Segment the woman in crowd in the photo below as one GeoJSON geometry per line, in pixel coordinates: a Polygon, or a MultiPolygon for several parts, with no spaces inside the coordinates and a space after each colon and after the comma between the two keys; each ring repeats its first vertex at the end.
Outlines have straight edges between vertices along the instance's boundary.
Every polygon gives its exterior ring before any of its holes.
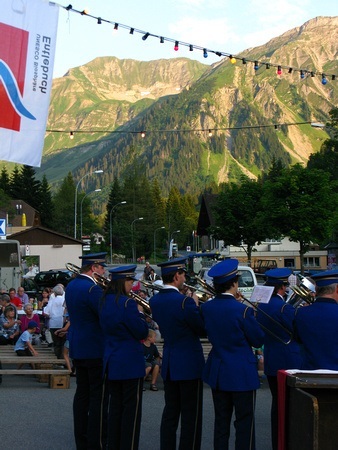
{"type": "Polygon", "coordinates": [[[140,312],[135,301],[129,296],[135,277],[135,265],[114,268],[110,270],[111,279],[103,298],[100,310],[100,322],[105,337],[104,368],[109,394],[109,401],[107,449],[121,449],[138,450],[142,405],[143,381],[145,374],[145,368],[143,352],[141,341],[148,336],[148,326],[145,320],[144,314],[140,312]]]}
{"type": "Polygon", "coordinates": [[[20,325],[21,331],[21,333],[27,330],[29,321],[33,321],[37,324],[36,331],[33,333],[32,338],[32,344],[34,345],[38,345],[39,343],[40,328],[41,328],[39,315],[36,313],[34,313],[33,306],[31,303],[26,303],[23,308],[25,313],[25,314],[20,316],[21,326],[20,325]]]}
{"type": "Polygon", "coordinates": [[[0,345],[15,344],[19,337],[20,333],[20,329],[21,321],[15,318],[16,313],[15,308],[11,306],[7,306],[4,311],[4,315],[1,319],[0,330],[0,345]]]}
{"type": "Polygon", "coordinates": [[[54,352],[58,359],[62,359],[63,353],[63,346],[66,339],[65,336],[59,336],[55,334],[55,330],[56,331],[63,327],[64,321],[64,288],[60,285],[56,285],[52,290],[52,294],[47,305],[44,309],[44,314],[48,319],[48,326],[53,340],[54,348],[54,352]]]}
{"type": "Polygon", "coordinates": [[[44,307],[47,306],[49,299],[51,291],[49,288],[44,288],[41,294],[41,296],[38,300],[38,309],[43,310],[44,307]]]}

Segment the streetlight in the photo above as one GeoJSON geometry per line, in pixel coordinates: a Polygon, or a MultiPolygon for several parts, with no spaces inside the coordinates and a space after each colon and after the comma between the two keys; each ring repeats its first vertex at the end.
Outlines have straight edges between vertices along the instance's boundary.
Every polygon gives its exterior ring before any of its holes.
{"type": "Polygon", "coordinates": [[[81,182],[84,178],[93,174],[98,174],[103,173],[103,170],[96,170],[92,172],[90,172],[81,177],[76,186],[75,192],[75,196],[74,215],[74,237],[76,240],[77,236],[77,199],[78,189],[81,182]]]}
{"type": "Polygon", "coordinates": [[[132,244],[132,262],[135,262],[136,258],[135,253],[134,243],[133,228],[134,223],[137,221],[143,220],[143,217],[138,218],[134,219],[132,223],[131,224],[131,234],[132,240],[131,238],[132,244]]]}
{"type": "Polygon", "coordinates": [[[177,231],[173,231],[171,235],[171,241],[173,238],[174,233],[180,233],[180,230],[175,230],[177,231]]]}
{"type": "Polygon", "coordinates": [[[112,248],[113,244],[112,239],[112,213],[115,208],[120,205],[128,203],[125,201],[121,201],[113,206],[110,211],[109,217],[110,231],[110,262],[112,265],[112,248]]]}
{"type": "Polygon", "coordinates": [[[160,230],[161,229],[165,229],[165,226],[161,226],[163,227],[160,227],[156,229],[155,228],[154,235],[154,261],[156,264],[156,231],[160,230]]]}
{"type": "Polygon", "coordinates": [[[84,196],[81,201],[80,212],[80,237],[82,240],[82,233],[83,217],[82,210],[83,212],[82,206],[83,208],[83,202],[86,197],[91,194],[95,192],[101,192],[101,189],[97,189],[95,190],[90,192],[84,195],[84,196]]]}

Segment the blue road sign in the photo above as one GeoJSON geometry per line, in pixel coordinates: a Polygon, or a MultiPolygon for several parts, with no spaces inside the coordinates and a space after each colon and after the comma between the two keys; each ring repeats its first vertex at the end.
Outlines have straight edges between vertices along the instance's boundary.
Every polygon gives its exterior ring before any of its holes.
{"type": "Polygon", "coordinates": [[[0,219],[0,236],[6,236],[6,219],[0,219]]]}

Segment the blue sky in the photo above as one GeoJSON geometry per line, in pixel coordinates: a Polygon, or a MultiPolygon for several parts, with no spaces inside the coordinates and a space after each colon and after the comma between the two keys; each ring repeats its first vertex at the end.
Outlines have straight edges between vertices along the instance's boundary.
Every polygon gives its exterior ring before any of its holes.
{"type": "MultiPolygon", "coordinates": [[[[67,6],[70,2],[73,8],[81,11],[85,9],[92,15],[114,22],[126,25],[158,35],[214,50],[236,54],[246,49],[264,44],[271,39],[317,16],[338,16],[337,0],[320,1],[316,0],[154,0],[74,0],[65,3],[58,1],[60,5],[67,6]]],[[[220,58],[210,53],[207,59],[203,57],[203,52],[196,50],[190,53],[188,47],[181,47],[178,51],[174,51],[172,42],[161,44],[157,38],[150,37],[145,41],[141,40],[142,34],[129,35],[129,30],[120,28],[116,32],[113,25],[105,23],[98,25],[95,20],[60,8],[57,42],[54,70],[54,78],[63,76],[69,68],[80,66],[99,56],[113,56],[123,59],[151,60],[156,59],[166,59],[174,57],[189,57],[210,65],[220,58]]]]}

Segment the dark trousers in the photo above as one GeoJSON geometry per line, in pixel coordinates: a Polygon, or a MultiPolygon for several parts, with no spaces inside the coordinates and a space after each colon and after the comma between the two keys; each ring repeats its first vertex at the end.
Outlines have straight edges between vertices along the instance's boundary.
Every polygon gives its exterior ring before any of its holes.
{"type": "Polygon", "coordinates": [[[76,382],[77,386],[73,402],[73,409],[74,431],[76,446],[77,450],[99,450],[104,447],[105,443],[106,427],[105,423],[106,413],[106,397],[104,389],[103,374],[103,365],[101,359],[75,360],[73,362],[76,369],[76,382]]]}
{"type": "Polygon", "coordinates": [[[255,450],[255,432],[254,413],[255,407],[256,391],[238,391],[240,392],[228,391],[212,390],[213,399],[215,414],[214,439],[214,450],[229,450],[229,444],[230,431],[233,408],[235,411],[235,419],[234,424],[236,432],[235,446],[235,450],[255,450]]]}
{"type": "Polygon", "coordinates": [[[160,446],[161,450],[176,450],[176,434],[180,418],[181,420],[181,429],[179,446],[179,450],[199,450],[201,447],[202,423],[203,383],[199,378],[194,380],[186,380],[174,381],[168,380],[164,381],[165,401],[165,405],[162,417],[160,433],[160,446]]]}
{"type": "Polygon", "coordinates": [[[272,447],[273,450],[278,450],[278,389],[277,376],[267,376],[269,386],[272,397],[271,410],[271,427],[272,447]]]}
{"type": "Polygon", "coordinates": [[[143,378],[139,379],[119,380],[107,380],[109,399],[108,432],[107,446],[107,450],[137,450],[139,445],[140,428],[141,424],[143,385],[143,378]]]}
{"type": "Polygon", "coordinates": [[[51,335],[53,340],[54,352],[55,355],[58,359],[62,359],[63,357],[63,350],[64,344],[66,340],[66,336],[62,336],[55,335],[55,331],[59,329],[60,328],[50,328],[51,335]]]}

